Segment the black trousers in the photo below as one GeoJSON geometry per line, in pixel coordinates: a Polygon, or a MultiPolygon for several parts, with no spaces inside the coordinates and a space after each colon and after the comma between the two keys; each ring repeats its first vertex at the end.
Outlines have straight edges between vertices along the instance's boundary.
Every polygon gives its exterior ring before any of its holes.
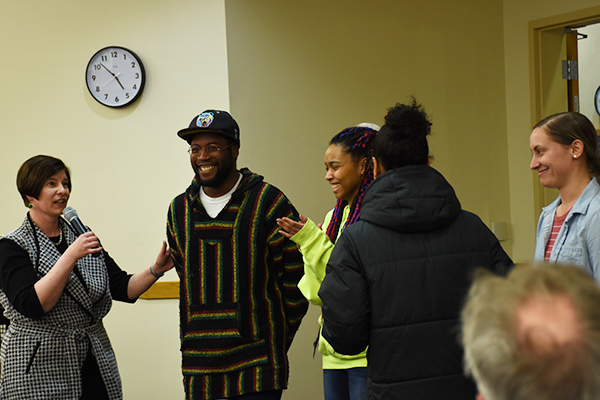
{"type": "Polygon", "coordinates": [[[81,371],[82,385],[82,394],[79,400],[109,400],[109,397],[95,358],[92,353],[90,347],[81,371]]]}

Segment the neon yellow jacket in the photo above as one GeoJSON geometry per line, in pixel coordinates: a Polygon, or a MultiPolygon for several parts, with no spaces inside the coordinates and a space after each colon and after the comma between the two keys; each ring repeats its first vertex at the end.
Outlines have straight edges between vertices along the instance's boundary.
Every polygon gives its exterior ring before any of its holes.
{"type": "MultiPolygon", "coordinates": [[[[308,219],[302,229],[291,238],[300,248],[304,262],[304,274],[299,283],[298,288],[310,303],[319,306],[323,305],[317,293],[326,274],[326,266],[334,246],[325,232],[327,227],[331,221],[333,210],[329,210],[323,223],[324,230],[319,229],[312,220],[308,219]]],[[[344,355],[335,352],[331,345],[320,335],[318,346],[319,352],[323,354],[322,369],[347,369],[367,366],[366,350],[356,355],[344,355]]],[[[341,226],[336,241],[343,231],[343,227],[349,215],[350,207],[346,206],[343,211],[341,226]]],[[[318,321],[322,327],[322,315],[318,321]]]]}

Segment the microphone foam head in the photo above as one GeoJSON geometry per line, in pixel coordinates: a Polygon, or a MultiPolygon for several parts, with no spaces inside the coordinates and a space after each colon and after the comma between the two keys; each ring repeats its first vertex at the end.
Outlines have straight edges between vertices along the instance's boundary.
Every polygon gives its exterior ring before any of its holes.
{"type": "Polygon", "coordinates": [[[71,222],[73,219],[78,217],[76,210],[69,206],[67,206],[63,211],[63,215],[67,221],[71,222]]]}

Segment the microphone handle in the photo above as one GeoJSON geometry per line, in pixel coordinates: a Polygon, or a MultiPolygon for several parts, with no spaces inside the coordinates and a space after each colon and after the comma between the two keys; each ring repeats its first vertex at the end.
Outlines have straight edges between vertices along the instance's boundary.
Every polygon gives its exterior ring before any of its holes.
{"type": "Polygon", "coordinates": [[[70,221],[72,226],[76,232],[78,236],[86,232],[87,232],[87,230],[80,220],[78,218],[74,218],[70,221]]]}
{"type": "MultiPolygon", "coordinates": [[[[88,231],[88,230],[83,224],[79,218],[76,217],[71,219],[70,223],[73,228],[76,232],[78,236],[88,231]]],[[[96,252],[98,253],[93,253],[91,254],[95,257],[99,257],[101,252],[96,252]]]]}

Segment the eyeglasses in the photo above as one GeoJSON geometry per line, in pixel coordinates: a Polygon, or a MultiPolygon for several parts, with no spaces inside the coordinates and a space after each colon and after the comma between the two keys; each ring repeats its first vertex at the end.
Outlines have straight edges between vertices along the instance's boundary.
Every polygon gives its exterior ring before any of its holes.
{"type": "Polygon", "coordinates": [[[209,155],[214,155],[218,152],[234,145],[234,143],[232,143],[226,146],[222,147],[220,147],[212,144],[205,147],[204,149],[198,146],[193,146],[188,149],[188,153],[192,156],[199,156],[203,150],[205,152],[209,155]]]}

